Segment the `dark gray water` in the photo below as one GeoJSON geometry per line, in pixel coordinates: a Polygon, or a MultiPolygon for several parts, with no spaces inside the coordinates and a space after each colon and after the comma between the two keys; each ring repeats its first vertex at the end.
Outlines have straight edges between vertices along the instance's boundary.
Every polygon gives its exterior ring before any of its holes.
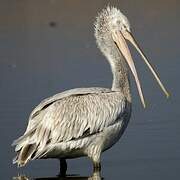
{"type": "MultiPolygon", "coordinates": [[[[180,179],[180,102],[179,104],[180,97],[180,72],[180,48],[179,44],[180,36],[180,2],[177,0],[138,0],[134,1],[128,0],[124,0],[120,1],[116,0],[109,1],[97,0],[60,0],[22,0],[0,0],[0,113],[0,179],[11,179],[19,174],[23,174],[31,178],[55,177],[58,172],[58,162],[55,160],[43,160],[30,163],[27,167],[20,169],[12,164],[12,159],[14,155],[14,151],[11,145],[12,141],[23,133],[27,124],[28,115],[34,107],[44,98],[69,88],[94,86],[111,87],[111,73],[107,62],[96,47],[93,32],[93,23],[98,12],[109,3],[118,7],[126,14],[130,21],[135,36],[149,58],[151,62],[158,71],[164,83],[170,91],[171,95],[170,99],[166,99],[161,92],[158,86],[147,69],[133,49],[132,48],[133,56],[136,61],[137,67],[143,87],[144,92],[148,105],[147,109],[143,109],[133,82],[132,84],[133,104],[133,114],[128,127],[124,135],[118,143],[108,151],[103,154],[102,161],[102,177],[112,180],[117,179],[134,179],[159,180],[180,179]]],[[[92,175],[92,168],[91,163],[87,158],[83,158],[68,161],[68,174],[77,174],[81,177],[87,177],[92,175]]]]}

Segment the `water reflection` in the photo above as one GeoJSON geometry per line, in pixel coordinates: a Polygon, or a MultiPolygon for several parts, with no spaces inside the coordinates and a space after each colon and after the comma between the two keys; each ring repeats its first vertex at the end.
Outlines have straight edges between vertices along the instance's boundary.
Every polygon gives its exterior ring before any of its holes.
{"type": "Polygon", "coordinates": [[[65,177],[57,177],[59,176],[53,177],[44,177],[36,178],[26,177],[25,175],[21,175],[17,177],[13,177],[13,180],[100,180],[105,179],[101,177],[100,171],[96,172],[93,172],[92,176],[87,177],[83,176],[73,175],[68,175],[65,177]]]}

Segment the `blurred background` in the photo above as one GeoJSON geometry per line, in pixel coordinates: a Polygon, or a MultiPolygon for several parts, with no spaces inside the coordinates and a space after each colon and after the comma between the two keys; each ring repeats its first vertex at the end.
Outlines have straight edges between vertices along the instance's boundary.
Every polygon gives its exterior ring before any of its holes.
{"type": "MultiPolygon", "coordinates": [[[[145,110],[141,105],[133,79],[131,80],[133,99],[133,112],[131,120],[125,133],[119,142],[102,156],[102,176],[106,179],[136,179],[157,180],[161,179],[165,180],[180,178],[180,122],[179,118],[180,114],[180,94],[180,70],[180,48],[179,44],[180,36],[180,1],[176,0],[113,0],[109,1],[105,0],[60,0],[0,0],[0,143],[0,179],[11,179],[19,174],[24,174],[32,178],[54,176],[58,173],[59,167],[58,161],[54,160],[42,160],[29,163],[27,167],[20,169],[11,163],[14,156],[14,150],[11,146],[12,141],[24,133],[28,121],[28,117],[33,108],[43,99],[64,90],[77,87],[89,87],[93,86],[106,87],[111,87],[112,75],[108,64],[97,48],[94,37],[94,29],[93,24],[98,12],[109,4],[117,7],[127,16],[130,21],[133,33],[145,53],[160,75],[162,80],[167,88],[170,92],[171,96],[168,100],[165,98],[151,74],[132,47],[131,49],[141,81],[148,106],[145,110]]],[[[91,176],[92,172],[92,166],[90,161],[86,158],[82,158],[68,161],[68,173],[83,176],[91,176]]]]}

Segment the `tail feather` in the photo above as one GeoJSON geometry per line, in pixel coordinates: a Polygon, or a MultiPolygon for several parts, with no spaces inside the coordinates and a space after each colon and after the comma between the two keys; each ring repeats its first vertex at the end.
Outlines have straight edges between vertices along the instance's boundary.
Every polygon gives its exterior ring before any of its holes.
{"type": "Polygon", "coordinates": [[[21,167],[25,165],[31,158],[33,154],[36,150],[37,147],[35,143],[33,144],[28,144],[23,147],[22,148],[20,151],[21,152],[18,152],[17,156],[13,159],[13,163],[17,163],[19,167],[21,167]]]}
{"type": "Polygon", "coordinates": [[[26,139],[32,135],[35,130],[35,128],[32,128],[32,129],[28,131],[28,132],[21,136],[17,139],[13,141],[12,146],[15,146],[23,142],[24,140],[25,142],[25,138],[26,139]]]}
{"type": "Polygon", "coordinates": [[[21,143],[16,145],[15,150],[15,152],[19,152],[22,148],[24,146],[28,143],[26,142],[21,142],[21,143]]]}
{"type": "Polygon", "coordinates": [[[13,164],[16,164],[17,163],[18,155],[16,155],[13,159],[13,164]]]}

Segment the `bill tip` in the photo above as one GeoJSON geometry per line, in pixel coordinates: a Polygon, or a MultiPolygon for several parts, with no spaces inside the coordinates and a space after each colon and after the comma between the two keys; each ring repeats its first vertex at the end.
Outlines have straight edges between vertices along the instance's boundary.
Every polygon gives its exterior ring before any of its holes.
{"type": "Polygon", "coordinates": [[[168,91],[166,94],[166,98],[168,99],[170,97],[170,93],[168,91]]]}
{"type": "Polygon", "coordinates": [[[146,103],[144,101],[143,104],[144,110],[146,107],[146,103]]]}

